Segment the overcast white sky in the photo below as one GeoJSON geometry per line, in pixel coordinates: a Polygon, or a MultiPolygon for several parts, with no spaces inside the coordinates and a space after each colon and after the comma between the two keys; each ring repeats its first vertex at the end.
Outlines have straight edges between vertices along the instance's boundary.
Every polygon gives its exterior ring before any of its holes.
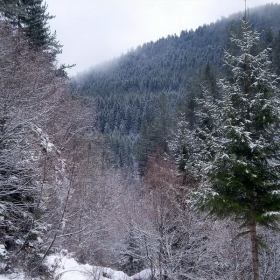
{"type": "MultiPolygon", "coordinates": [[[[222,17],[244,10],[245,4],[245,0],[45,0],[48,6],[48,13],[57,17],[50,21],[51,30],[57,32],[57,38],[63,46],[63,53],[59,57],[59,62],[67,64],[77,64],[69,73],[71,75],[87,70],[97,64],[104,61],[120,55],[133,47],[174,34],[179,34],[183,30],[195,29],[204,23],[208,24],[214,22],[222,17]]],[[[247,0],[247,5],[249,8],[273,2],[280,4],[280,0],[247,0]]]]}

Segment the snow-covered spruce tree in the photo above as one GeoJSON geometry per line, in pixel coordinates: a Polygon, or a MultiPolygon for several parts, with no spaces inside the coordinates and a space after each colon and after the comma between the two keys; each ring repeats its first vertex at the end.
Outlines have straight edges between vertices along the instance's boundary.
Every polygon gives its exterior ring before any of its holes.
{"type": "Polygon", "coordinates": [[[201,169],[203,165],[202,163],[206,161],[211,157],[211,153],[207,144],[213,132],[215,134],[215,128],[219,122],[217,115],[219,111],[217,101],[212,95],[208,85],[206,85],[203,80],[200,88],[201,94],[201,99],[196,99],[197,106],[196,115],[198,115],[195,126],[192,130],[187,120],[186,122],[186,116],[182,113],[177,126],[177,130],[173,135],[172,140],[169,141],[168,146],[174,157],[180,173],[183,177],[182,183],[193,189],[197,187],[199,182],[201,179],[201,169]]]}
{"type": "MultiPolygon", "coordinates": [[[[280,176],[279,159],[280,155],[279,134],[279,121],[280,117],[279,104],[279,90],[277,86],[277,78],[271,69],[271,63],[269,59],[269,48],[265,49],[256,55],[252,54],[252,49],[256,50],[259,40],[259,34],[250,30],[246,17],[242,22],[243,33],[240,39],[232,35],[231,40],[240,50],[237,55],[233,55],[229,52],[225,52],[225,64],[231,69],[232,77],[228,80],[220,80],[220,87],[222,91],[222,98],[219,111],[215,113],[219,120],[205,138],[209,153],[204,161],[205,183],[207,192],[199,201],[200,209],[220,218],[231,217],[247,229],[246,233],[250,234],[253,265],[253,274],[252,279],[256,280],[260,279],[259,269],[257,225],[272,228],[278,228],[277,222],[280,216],[280,186],[279,182],[280,176]]],[[[205,101],[204,105],[211,107],[211,103],[205,101]]]]}
{"type": "Polygon", "coordinates": [[[182,173],[183,177],[183,185],[187,184],[189,185],[196,181],[196,177],[197,172],[195,164],[194,165],[197,154],[201,150],[197,150],[198,146],[195,136],[195,132],[189,129],[189,123],[184,119],[186,119],[184,115],[182,115],[179,120],[177,127],[177,130],[168,144],[171,151],[174,157],[180,173],[182,173]]]}

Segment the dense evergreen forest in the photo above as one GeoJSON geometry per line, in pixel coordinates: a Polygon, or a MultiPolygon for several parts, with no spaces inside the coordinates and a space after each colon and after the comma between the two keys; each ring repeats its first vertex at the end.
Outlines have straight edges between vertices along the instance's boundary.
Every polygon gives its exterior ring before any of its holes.
{"type": "MultiPolygon", "coordinates": [[[[79,91],[83,94],[94,97],[99,114],[98,119],[100,131],[108,136],[110,146],[115,155],[115,162],[120,166],[137,168],[141,174],[147,162],[147,156],[155,151],[157,146],[167,152],[167,142],[171,132],[177,122],[180,113],[185,113],[188,121],[194,123],[194,114],[195,100],[201,93],[200,84],[209,83],[217,95],[216,77],[222,77],[225,70],[223,63],[224,51],[234,47],[229,40],[229,36],[232,32],[241,34],[240,18],[244,15],[240,13],[210,24],[201,26],[195,30],[182,31],[180,36],[172,35],[154,42],[150,42],[131,50],[126,54],[107,62],[76,78],[74,83],[79,86],[79,91]]],[[[249,20],[251,28],[261,33],[261,47],[272,47],[272,58],[274,66],[280,74],[280,30],[279,24],[280,12],[280,6],[276,4],[266,4],[268,5],[249,10],[249,20]]]]}
{"type": "Polygon", "coordinates": [[[270,4],[249,10],[201,27],[147,43],[70,80],[67,76],[67,65],[57,66],[57,55],[62,50],[56,35],[50,32],[48,22],[52,18],[42,0],[0,0],[0,259],[0,279],[64,279],[78,267],[65,271],[63,260],[73,258],[81,264],[89,263],[79,279],[112,280],[217,280],[229,279],[280,280],[280,242],[279,228],[280,198],[280,152],[279,134],[280,112],[280,5],[270,4]],[[50,266],[49,257],[54,261],[50,266]]]}

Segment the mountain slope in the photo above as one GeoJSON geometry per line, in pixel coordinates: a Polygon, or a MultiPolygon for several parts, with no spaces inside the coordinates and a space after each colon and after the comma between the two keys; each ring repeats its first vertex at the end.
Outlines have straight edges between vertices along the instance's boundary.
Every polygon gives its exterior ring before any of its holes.
{"type": "MultiPolygon", "coordinates": [[[[223,66],[223,53],[224,48],[228,49],[232,47],[227,35],[232,32],[237,34],[241,31],[238,17],[242,17],[242,12],[237,15],[233,15],[210,24],[201,26],[195,30],[182,31],[180,36],[172,35],[154,42],[147,43],[111,61],[105,63],[74,80],[74,85],[78,85],[80,93],[92,96],[96,99],[99,115],[100,130],[108,135],[111,147],[116,155],[115,159],[119,166],[136,166],[146,161],[147,154],[152,153],[157,145],[166,150],[167,133],[176,121],[176,114],[180,106],[184,111],[192,109],[192,100],[200,94],[197,86],[205,79],[215,88],[216,77],[222,75],[225,70],[223,66]]],[[[252,27],[260,32],[263,47],[272,45],[272,55],[274,66],[279,73],[280,65],[280,4],[268,4],[250,10],[249,15],[252,27]]],[[[193,118],[191,112],[189,118],[193,118]]]]}

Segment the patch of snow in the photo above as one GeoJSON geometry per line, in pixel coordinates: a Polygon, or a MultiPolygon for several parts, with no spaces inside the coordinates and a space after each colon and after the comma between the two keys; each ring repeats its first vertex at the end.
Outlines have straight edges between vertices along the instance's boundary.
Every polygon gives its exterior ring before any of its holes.
{"type": "Polygon", "coordinates": [[[10,274],[0,275],[0,280],[24,280],[28,279],[23,272],[19,272],[21,273],[14,273],[10,274]]]}
{"type": "MultiPolygon", "coordinates": [[[[83,265],[78,263],[73,257],[73,255],[68,253],[67,250],[62,250],[60,253],[51,255],[47,257],[45,263],[54,276],[53,277],[54,280],[88,280],[92,279],[97,280],[149,280],[153,277],[150,269],[146,269],[130,277],[122,271],[117,271],[107,267],[94,266],[87,264],[83,265]]],[[[11,274],[4,275],[0,275],[0,280],[24,280],[29,279],[24,273],[20,272],[11,274]]]]}
{"type": "Polygon", "coordinates": [[[262,216],[279,216],[280,214],[280,212],[270,211],[271,212],[267,212],[262,216]]]}
{"type": "Polygon", "coordinates": [[[8,259],[9,258],[7,250],[6,250],[4,245],[2,244],[0,244],[0,257],[2,257],[4,259],[8,259]]]}
{"type": "Polygon", "coordinates": [[[152,273],[150,269],[146,269],[130,277],[130,280],[136,280],[140,279],[143,280],[147,280],[152,279],[152,273]]]}
{"type": "Polygon", "coordinates": [[[54,274],[54,279],[65,280],[87,280],[91,279],[100,280],[130,280],[131,278],[121,271],[116,271],[110,268],[97,266],[92,266],[88,264],[83,265],[78,263],[67,251],[63,250],[60,254],[52,255],[49,256],[46,261],[46,264],[49,268],[54,274]]]}
{"type": "MultiPolygon", "coordinates": [[[[76,260],[69,254],[65,254],[65,250],[59,255],[52,255],[48,257],[46,263],[49,268],[54,274],[54,279],[67,280],[73,279],[78,280],[83,280],[92,279],[93,270],[91,265],[85,264],[87,265],[82,265],[78,264],[76,260]]],[[[99,277],[95,279],[99,280],[99,277]]]]}
{"type": "Polygon", "coordinates": [[[130,280],[131,278],[124,273],[125,272],[119,271],[115,271],[112,276],[112,280],[130,280]]]}

